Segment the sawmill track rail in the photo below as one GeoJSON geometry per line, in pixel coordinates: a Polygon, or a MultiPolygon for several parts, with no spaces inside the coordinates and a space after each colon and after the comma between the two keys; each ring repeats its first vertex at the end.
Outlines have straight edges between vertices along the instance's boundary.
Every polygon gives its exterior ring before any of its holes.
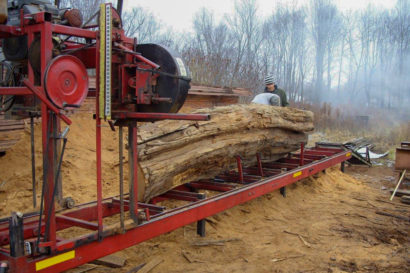
{"type": "MultiPolygon", "coordinates": [[[[197,234],[205,236],[205,218],[278,189],[284,189],[288,185],[325,170],[340,163],[343,171],[344,162],[352,157],[351,152],[338,148],[327,148],[317,147],[304,149],[303,144],[300,152],[290,154],[286,157],[273,162],[262,162],[259,157],[255,166],[243,166],[239,155],[237,158],[238,166],[236,170],[223,173],[212,179],[189,182],[152,199],[150,203],[138,203],[143,216],[138,226],[131,220],[125,221],[123,230],[118,221],[106,221],[114,224],[104,225],[103,237],[98,237],[97,211],[95,202],[79,205],[70,210],[57,212],[56,218],[58,231],[73,227],[89,230],[87,234],[68,239],[58,238],[56,251],[47,255],[35,255],[28,253],[24,256],[16,258],[12,257],[8,246],[10,242],[9,231],[9,218],[0,219],[0,260],[8,260],[11,268],[19,268],[19,272],[60,272],[80,265],[113,253],[171,231],[188,224],[197,222],[197,234]],[[187,202],[178,207],[169,209],[157,203],[169,199],[181,200],[187,202]],[[209,197],[199,190],[213,191],[213,195],[209,197]]],[[[24,241],[27,247],[35,242],[38,231],[38,213],[23,215],[23,233],[24,241]]],[[[102,203],[104,219],[108,220],[120,213],[120,197],[105,198],[102,203]]],[[[125,195],[125,211],[129,210],[129,201],[125,195]]],[[[42,230],[47,227],[43,220],[40,226],[42,230]]],[[[282,194],[286,192],[281,190],[282,194]]]]}

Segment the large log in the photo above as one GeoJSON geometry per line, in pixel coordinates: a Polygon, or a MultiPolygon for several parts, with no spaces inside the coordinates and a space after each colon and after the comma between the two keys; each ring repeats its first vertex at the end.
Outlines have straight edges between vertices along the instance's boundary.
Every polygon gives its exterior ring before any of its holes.
{"type": "Polygon", "coordinates": [[[312,112],[289,108],[277,107],[255,104],[249,105],[237,105],[218,107],[196,111],[195,113],[207,113],[211,114],[211,120],[199,122],[195,121],[163,121],[141,125],[139,129],[138,143],[140,175],[139,198],[146,201],[179,185],[200,179],[210,178],[226,170],[235,168],[236,164],[235,156],[240,154],[246,166],[256,162],[256,153],[261,153],[264,160],[275,160],[292,151],[298,150],[301,142],[307,143],[307,133],[313,130],[313,116],[312,112]]]}

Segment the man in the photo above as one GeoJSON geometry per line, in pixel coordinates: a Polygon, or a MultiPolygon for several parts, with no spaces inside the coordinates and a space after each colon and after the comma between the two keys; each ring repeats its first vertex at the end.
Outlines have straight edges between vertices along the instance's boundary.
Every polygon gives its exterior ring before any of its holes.
{"type": "Polygon", "coordinates": [[[269,75],[265,77],[265,86],[266,84],[265,91],[263,92],[267,93],[274,94],[280,97],[281,106],[284,107],[289,105],[286,94],[284,90],[278,88],[276,83],[277,83],[271,75],[269,75]]]}

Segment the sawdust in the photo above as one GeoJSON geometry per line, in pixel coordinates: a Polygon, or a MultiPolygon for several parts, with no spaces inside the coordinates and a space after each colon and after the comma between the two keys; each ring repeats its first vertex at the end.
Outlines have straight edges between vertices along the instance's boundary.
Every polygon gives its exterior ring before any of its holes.
{"type": "MultiPolygon", "coordinates": [[[[127,258],[127,266],[115,272],[125,272],[140,264],[161,257],[165,261],[151,272],[408,272],[410,264],[408,253],[410,244],[409,237],[408,222],[393,219],[375,214],[375,210],[384,210],[397,213],[395,205],[376,201],[381,198],[387,200],[387,196],[382,195],[379,189],[372,188],[362,181],[340,172],[336,167],[328,170],[317,177],[306,179],[288,187],[286,199],[277,191],[233,208],[209,218],[207,222],[207,238],[201,238],[196,235],[196,225],[190,225],[115,254],[127,258]],[[203,242],[225,242],[217,245],[196,246],[203,242]]],[[[90,272],[104,272],[104,268],[98,268],[90,272]]],[[[403,213],[409,215],[409,208],[403,213]]]]}
{"type": "MultiPolygon", "coordinates": [[[[82,113],[71,117],[73,123],[67,136],[68,140],[62,166],[63,192],[64,197],[70,196],[75,200],[76,204],[92,201],[96,199],[96,159],[95,130],[96,126],[91,114],[82,113]]],[[[28,212],[33,210],[31,198],[32,194],[30,135],[28,129],[20,141],[2,157],[0,157],[0,215],[7,216],[12,211],[28,212]]],[[[118,159],[118,132],[112,132],[107,123],[103,125],[102,132],[102,146],[103,195],[107,197],[117,195],[119,191],[118,180],[118,166],[114,166],[118,159]]],[[[41,124],[36,124],[35,131],[37,205],[41,197],[42,165],[41,124]]],[[[126,172],[124,177],[127,178],[126,172]]]]}
{"type": "MultiPolygon", "coordinates": [[[[209,218],[206,227],[207,236],[203,238],[196,236],[196,225],[189,225],[127,249],[116,254],[127,259],[126,267],[118,269],[110,269],[100,266],[88,272],[126,272],[139,265],[159,258],[164,260],[149,272],[156,272],[409,272],[410,262],[408,257],[410,242],[408,222],[374,213],[380,210],[398,215],[409,215],[409,208],[398,204],[397,200],[392,203],[382,201],[388,201],[388,194],[380,190],[379,184],[373,183],[371,179],[360,175],[364,171],[347,168],[348,174],[341,173],[336,166],[328,170],[317,177],[306,179],[288,187],[286,199],[277,191],[231,209],[209,218]],[[217,244],[197,244],[204,241],[220,242],[217,244]]],[[[95,124],[88,113],[74,116],[63,166],[64,196],[72,196],[79,203],[95,200],[96,185],[95,178],[95,124]]],[[[11,211],[32,211],[31,198],[31,175],[29,135],[27,132],[18,144],[4,156],[0,158],[0,214],[7,217],[11,211]]],[[[104,197],[118,194],[118,149],[118,133],[103,127],[103,165],[104,197]]],[[[41,181],[41,152],[40,127],[36,126],[36,165],[38,181],[41,181]]],[[[63,232],[69,236],[77,230],[63,232]]]]}

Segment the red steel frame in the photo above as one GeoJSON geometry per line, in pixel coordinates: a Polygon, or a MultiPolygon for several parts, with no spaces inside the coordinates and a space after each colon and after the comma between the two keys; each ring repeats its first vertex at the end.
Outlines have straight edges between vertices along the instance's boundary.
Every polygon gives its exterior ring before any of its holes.
{"type": "MultiPolygon", "coordinates": [[[[42,261],[60,257],[61,253],[67,253],[74,251],[73,258],[63,261],[44,269],[40,272],[60,272],[80,265],[150,239],[188,224],[195,222],[293,183],[350,159],[352,153],[338,149],[313,148],[304,150],[303,158],[300,154],[293,154],[291,158],[284,158],[276,162],[268,163],[262,163],[262,170],[267,173],[277,171],[275,175],[255,180],[251,182],[245,180],[248,174],[253,172],[254,168],[243,168],[244,185],[239,180],[239,172],[226,177],[226,181],[236,181],[240,186],[236,187],[229,183],[205,181],[192,182],[160,196],[154,202],[169,198],[190,201],[190,203],[174,209],[166,210],[162,207],[154,205],[139,203],[139,207],[149,212],[150,219],[138,225],[129,225],[124,233],[118,233],[118,227],[107,227],[103,231],[101,240],[98,233],[98,224],[91,222],[99,219],[96,210],[98,204],[92,203],[79,206],[74,210],[57,214],[57,231],[73,226],[94,230],[94,232],[72,239],[57,241],[55,252],[49,255],[34,257],[27,256],[19,257],[11,257],[6,253],[0,251],[0,258],[8,260],[11,270],[18,268],[18,272],[36,272],[36,264],[42,261]],[[185,188],[196,188],[213,190],[222,192],[208,199],[200,199],[197,193],[187,192],[185,188]],[[278,167],[286,166],[291,170],[280,174],[278,167]],[[303,167],[292,163],[303,161],[303,167]],[[314,156],[314,160],[308,159],[314,156]]],[[[119,198],[111,197],[101,201],[103,217],[108,217],[119,213],[119,198]]],[[[24,236],[29,238],[36,234],[37,217],[28,215],[25,220],[24,236]]],[[[7,224],[0,224],[0,244],[7,244],[7,224]]],[[[130,209],[127,204],[126,210],[130,209]]],[[[255,178],[256,176],[248,175],[255,178]]]]}
{"type": "MultiPolygon", "coordinates": [[[[178,199],[192,202],[183,206],[166,211],[163,207],[152,204],[139,203],[137,199],[137,168],[132,168],[132,191],[125,203],[125,209],[130,211],[132,217],[138,216],[138,208],[145,209],[145,221],[137,224],[138,219],[133,219],[136,223],[127,226],[125,232],[118,234],[118,228],[111,228],[103,225],[103,218],[112,216],[120,212],[120,200],[114,197],[103,199],[102,194],[101,151],[101,122],[97,106],[96,121],[97,201],[79,206],[75,209],[56,214],[52,200],[54,184],[54,149],[49,136],[57,133],[57,128],[53,128],[53,120],[58,116],[69,125],[71,121],[48,103],[43,85],[44,73],[41,73],[41,86],[34,86],[34,73],[29,65],[28,80],[24,81],[25,87],[0,88],[0,94],[27,95],[34,94],[41,99],[43,158],[44,165],[47,166],[44,175],[48,181],[44,197],[44,216],[40,224],[36,213],[24,216],[23,237],[26,242],[35,242],[38,233],[43,234],[39,247],[48,249],[48,253],[39,253],[29,254],[13,258],[5,245],[9,244],[9,227],[7,219],[0,222],[0,259],[8,262],[10,272],[60,272],[80,265],[131,246],[220,212],[307,177],[349,159],[351,153],[338,149],[317,148],[305,150],[302,145],[301,153],[270,163],[261,163],[259,154],[257,167],[243,168],[240,157],[237,157],[239,173],[231,172],[219,176],[214,180],[208,180],[192,182],[166,193],[152,200],[153,203],[166,199],[178,199]],[[74,226],[91,230],[91,233],[71,239],[59,239],[56,232],[74,226]],[[203,195],[189,191],[193,189],[207,189],[222,192],[205,200],[203,195]],[[240,184],[239,188],[226,181],[240,184]],[[283,167],[289,170],[282,174],[283,167]]],[[[27,34],[30,45],[36,33],[41,35],[41,71],[45,71],[47,63],[52,59],[52,34],[56,33],[92,39],[96,39],[95,55],[90,56],[84,63],[94,63],[98,73],[98,32],[53,24],[44,20],[44,16],[40,14],[34,17],[36,24],[28,26],[23,19],[21,27],[0,26],[0,38],[27,34]]],[[[157,113],[139,113],[113,112],[113,118],[132,120],[129,126],[130,143],[136,143],[137,135],[136,120],[180,119],[201,120],[209,120],[209,115],[184,115],[157,113]]],[[[132,166],[137,166],[137,145],[131,145],[132,166]]],[[[132,39],[122,37],[126,43],[132,44],[132,39]]],[[[97,84],[97,99],[99,93],[97,84]]]]}

